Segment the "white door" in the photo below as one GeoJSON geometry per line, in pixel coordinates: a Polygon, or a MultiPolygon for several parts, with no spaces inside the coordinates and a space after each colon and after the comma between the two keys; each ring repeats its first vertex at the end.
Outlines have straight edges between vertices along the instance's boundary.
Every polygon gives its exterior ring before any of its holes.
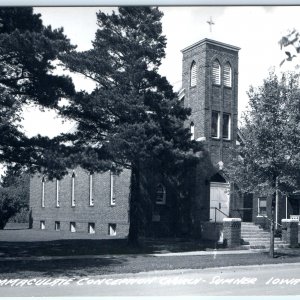
{"type": "Polygon", "coordinates": [[[211,182],[210,185],[210,221],[214,222],[215,220],[218,222],[222,222],[224,217],[225,219],[229,214],[229,201],[230,197],[229,193],[230,189],[230,185],[227,183],[211,182]],[[218,209],[213,209],[216,208],[218,209]]]}

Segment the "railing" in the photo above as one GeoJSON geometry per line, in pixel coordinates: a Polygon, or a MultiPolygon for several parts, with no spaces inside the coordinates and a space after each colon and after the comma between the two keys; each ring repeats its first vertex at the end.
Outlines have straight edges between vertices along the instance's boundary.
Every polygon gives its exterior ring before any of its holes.
{"type": "Polygon", "coordinates": [[[248,216],[249,221],[251,219],[252,221],[252,210],[254,209],[250,208],[240,208],[238,209],[232,209],[230,215],[230,217],[238,217],[242,219],[242,220],[246,218],[247,217],[245,213],[250,213],[250,216],[248,216]]]}
{"type": "Polygon", "coordinates": [[[229,216],[221,210],[216,207],[210,207],[210,209],[214,209],[214,215],[215,219],[214,217],[215,221],[214,219],[215,225],[217,221],[217,211],[224,215],[224,216],[228,218],[229,216]]]}

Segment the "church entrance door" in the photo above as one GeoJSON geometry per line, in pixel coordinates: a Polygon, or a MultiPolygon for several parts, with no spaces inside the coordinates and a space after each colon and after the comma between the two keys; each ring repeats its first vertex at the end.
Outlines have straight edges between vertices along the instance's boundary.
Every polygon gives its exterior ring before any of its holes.
{"type": "Polygon", "coordinates": [[[210,184],[210,220],[213,221],[222,222],[224,218],[229,215],[229,207],[230,197],[229,193],[230,189],[230,185],[228,183],[212,182],[210,184]]]}

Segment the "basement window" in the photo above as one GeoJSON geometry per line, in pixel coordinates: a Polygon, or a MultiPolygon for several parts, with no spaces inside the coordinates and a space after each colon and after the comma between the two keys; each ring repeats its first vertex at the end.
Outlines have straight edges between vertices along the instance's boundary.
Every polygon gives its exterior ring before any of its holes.
{"type": "Polygon", "coordinates": [[[40,221],[40,228],[41,230],[45,230],[45,221],[40,221]]]}
{"type": "Polygon", "coordinates": [[[60,222],[59,221],[55,221],[55,231],[60,231],[60,222]]]}
{"type": "Polygon", "coordinates": [[[116,224],[114,223],[112,223],[108,225],[108,234],[111,236],[116,236],[116,224]]]}
{"type": "Polygon", "coordinates": [[[70,222],[70,231],[73,233],[77,232],[76,231],[76,223],[74,222],[70,222]]]}
{"type": "Polygon", "coordinates": [[[88,233],[91,234],[95,234],[95,223],[88,223],[88,233]]]}

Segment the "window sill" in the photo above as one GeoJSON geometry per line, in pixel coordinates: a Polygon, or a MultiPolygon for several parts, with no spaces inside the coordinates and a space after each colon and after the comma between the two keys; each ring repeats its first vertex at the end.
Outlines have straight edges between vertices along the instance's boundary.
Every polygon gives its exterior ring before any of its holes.
{"type": "Polygon", "coordinates": [[[212,140],[220,141],[220,138],[218,137],[211,137],[212,140]]]}
{"type": "Polygon", "coordinates": [[[156,205],[166,205],[166,202],[156,202],[156,205]]]}
{"type": "Polygon", "coordinates": [[[223,138],[223,141],[226,142],[232,142],[232,139],[223,138]]]}
{"type": "Polygon", "coordinates": [[[212,86],[217,87],[221,87],[221,84],[212,83],[212,86]]]}
{"type": "Polygon", "coordinates": [[[232,86],[228,86],[224,85],[224,88],[231,90],[232,90],[232,86]]]}

